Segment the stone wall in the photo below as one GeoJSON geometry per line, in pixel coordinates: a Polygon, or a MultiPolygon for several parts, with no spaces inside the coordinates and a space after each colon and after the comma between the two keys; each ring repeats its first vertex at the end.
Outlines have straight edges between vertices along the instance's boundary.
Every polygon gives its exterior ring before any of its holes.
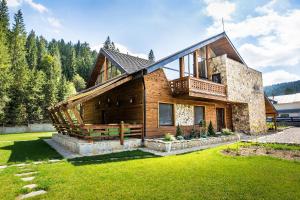
{"type": "Polygon", "coordinates": [[[199,147],[213,144],[229,142],[230,141],[238,141],[240,136],[236,135],[231,135],[229,136],[212,137],[206,138],[201,138],[189,140],[182,140],[168,141],[164,141],[160,139],[145,139],[144,144],[145,147],[156,151],[168,152],[173,151],[186,149],[195,147],[199,147]]]}
{"type": "Polygon", "coordinates": [[[44,123],[42,124],[32,124],[17,126],[10,127],[6,127],[4,126],[0,127],[0,134],[15,133],[21,133],[38,132],[55,132],[56,130],[52,124],[48,123],[44,123]]]}
{"type": "Polygon", "coordinates": [[[190,105],[180,104],[176,104],[175,107],[175,125],[179,125],[184,126],[194,125],[194,106],[190,105]]]}
{"type": "Polygon", "coordinates": [[[212,59],[210,65],[213,69],[213,73],[221,73],[222,83],[223,84],[227,85],[227,89],[228,101],[235,103],[233,107],[232,113],[234,130],[236,131],[243,130],[250,133],[258,133],[266,131],[266,119],[262,77],[261,73],[227,57],[227,55],[223,55],[212,59]]]}

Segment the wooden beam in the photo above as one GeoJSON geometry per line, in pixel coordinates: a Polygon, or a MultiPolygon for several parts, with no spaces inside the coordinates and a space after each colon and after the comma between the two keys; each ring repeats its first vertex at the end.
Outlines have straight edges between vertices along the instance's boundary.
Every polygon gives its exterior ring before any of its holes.
{"type": "Polygon", "coordinates": [[[67,109],[62,109],[63,112],[66,117],[68,122],[69,122],[71,127],[74,127],[74,124],[72,119],[67,109]]]}
{"type": "Polygon", "coordinates": [[[184,77],[184,72],[185,68],[184,63],[184,57],[180,57],[179,60],[180,75],[180,78],[184,77]]]}
{"type": "Polygon", "coordinates": [[[98,90],[98,89],[91,93],[90,94],[90,95],[84,97],[73,102],[68,104],[66,107],[68,108],[72,108],[81,103],[85,102],[110,90],[131,80],[133,79],[131,78],[133,77],[129,76],[127,77],[107,86],[107,87],[102,88],[98,90]]]}
{"type": "Polygon", "coordinates": [[[107,71],[109,71],[107,69],[108,59],[105,57],[103,65],[103,80],[101,81],[106,81],[108,79],[108,75],[107,71]]]}
{"type": "Polygon", "coordinates": [[[74,114],[76,119],[77,119],[78,123],[78,124],[83,125],[83,121],[81,117],[79,112],[78,111],[74,106],[72,109],[71,107],[71,109],[74,114]]]}
{"type": "Polygon", "coordinates": [[[212,69],[209,65],[210,54],[209,49],[207,44],[205,47],[205,52],[206,54],[205,59],[205,63],[207,71],[207,76],[208,80],[210,80],[211,82],[212,78],[212,69]]]}
{"type": "Polygon", "coordinates": [[[196,78],[199,78],[199,73],[198,58],[198,50],[195,50],[193,54],[193,61],[194,65],[193,63],[194,69],[193,68],[194,73],[194,77],[196,78]]]}

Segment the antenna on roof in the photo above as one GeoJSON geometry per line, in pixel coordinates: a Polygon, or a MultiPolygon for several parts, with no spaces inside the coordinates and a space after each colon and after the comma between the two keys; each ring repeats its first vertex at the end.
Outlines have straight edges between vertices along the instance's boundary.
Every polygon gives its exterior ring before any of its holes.
{"type": "Polygon", "coordinates": [[[223,32],[225,32],[224,23],[223,16],[222,18],[222,22],[223,32]]]}

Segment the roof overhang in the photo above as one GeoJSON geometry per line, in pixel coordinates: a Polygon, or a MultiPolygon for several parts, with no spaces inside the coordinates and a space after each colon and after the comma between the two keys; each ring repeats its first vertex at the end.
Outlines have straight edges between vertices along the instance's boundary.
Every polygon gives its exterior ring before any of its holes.
{"type": "Polygon", "coordinates": [[[223,32],[219,34],[207,39],[200,42],[182,50],[175,53],[162,59],[147,67],[145,70],[146,73],[150,73],[179,58],[194,52],[195,50],[206,46],[209,45],[210,47],[216,54],[218,56],[225,54],[229,57],[241,63],[246,65],[246,64],[232,43],[228,37],[225,32],[223,32]]]}

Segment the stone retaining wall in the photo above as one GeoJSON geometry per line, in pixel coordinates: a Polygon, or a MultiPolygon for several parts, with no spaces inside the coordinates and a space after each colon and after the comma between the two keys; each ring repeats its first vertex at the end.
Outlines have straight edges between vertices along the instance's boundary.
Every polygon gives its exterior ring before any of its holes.
{"type": "Polygon", "coordinates": [[[59,134],[54,134],[52,138],[53,140],[61,145],[70,151],[82,155],[86,156],[93,155],[105,154],[110,153],[124,151],[133,150],[138,148],[141,147],[142,143],[141,139],[137,139],[133,138],[124,140],[124,145],[120,145],[120,141],[118,140],[109,140],[97,141],[89,143],[88,141],[79,139],[65,135],[59,134]]]}
{"type": "Polygon", "coordinates": [[[231,135],[229,136],[211,137],[207,138],[203,138],[188,140],[165,141],[161,139],[145,139],[144,146],[149,149],[159,151],[166,152],[170,152],[172,151],[185,149],[195,147],[203,146],[213,144],[222,143],[230,141],[238,141],[240,136],[236,135],[231,135]]]}

